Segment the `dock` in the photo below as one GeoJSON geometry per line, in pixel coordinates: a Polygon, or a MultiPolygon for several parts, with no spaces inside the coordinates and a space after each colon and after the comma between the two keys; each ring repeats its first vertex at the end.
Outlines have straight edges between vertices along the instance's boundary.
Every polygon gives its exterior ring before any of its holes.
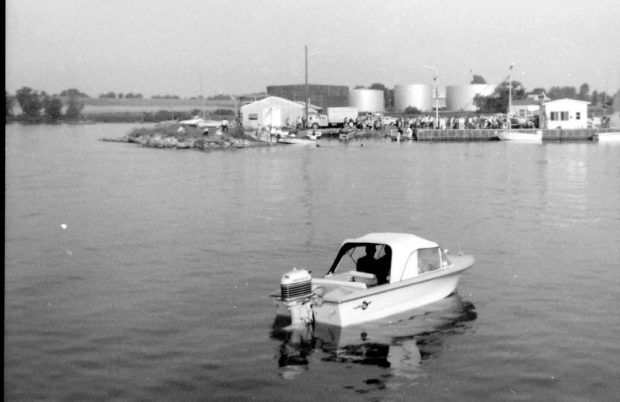
{"type": "MultiPolygon", "coordinates": [[[[497,129],[418,129],[416,133],[418,141],[485,141],[494,140],[497,129]]],[[[591,141],[594,135],[600,133],[620,131],[618,128],[602,128],[598,129],[516,129],[513,131],[526,132],[530,132],[543,131],[543,141],[551,141],[566,142],[591,141]]]]}

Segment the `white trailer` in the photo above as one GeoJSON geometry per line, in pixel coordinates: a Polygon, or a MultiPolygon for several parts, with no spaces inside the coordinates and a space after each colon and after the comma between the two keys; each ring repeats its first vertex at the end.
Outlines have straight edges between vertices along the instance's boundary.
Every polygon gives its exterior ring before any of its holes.
{"type": "Polygon", "coordinates": [[[313,113],[308,115],[308,127],[315,128],[313,129],[332,127],[343,127],[345,119],[355,122],[358,116],[358,109],[354,107],[331,107],[327,109],[327,114],[319,114],[313,113]]]}
{"type": "Polygon", "coordinates": [[[345,120],[350,121],[355,121],[358,116],[358,108],[354,107],[331,107],[327,109],[327,119],[330,126],[342,126],[345,120]]]}

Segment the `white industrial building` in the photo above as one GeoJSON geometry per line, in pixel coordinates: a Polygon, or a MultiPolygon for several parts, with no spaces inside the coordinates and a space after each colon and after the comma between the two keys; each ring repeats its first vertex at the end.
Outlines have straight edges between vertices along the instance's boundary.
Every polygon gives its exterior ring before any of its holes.
{"type": "Polygon", "coordinates": [[[349,106],[357,108],[359,112],[363,113],[367,112],[374,113],[380,113],[385,111],[384,90],[373,89],[359,88],[358,89],[354,89],[349,92],[349,106]]]}
{"type": "Polygon", "coordinates": [[[422,84],[400,84],[395,86],[394,91],[394,103],[395,109],[402,112],[409,107],[413,107],[423,112],[429,112],[434,106],[432,88],[430,85],[422,84]]]}
{"type": "MultiPolygon", "coordinates": [[[[246,128],[255,129],[259,127],[271,126],[276,127],[283,127],[288,123],[294,126],[297,120],[305,116],[305,104],[274,96],[270,96],[265,98],[245,105],[240,108],[242,125],[246,128]]],[[[317,109],[310,104],[308,113],[317,113],[317,109]]]]}
{"type": "Polygon", "coordinates": [[[448,111],[469,111],[474,112],[478,110],[474,100],[477,95],[484,96],[490,96],[495,90],[496,86],[485,84],[470,84],[468,85],[450,85],[446,87],[446,107],[448,111]]]}
{"type": "Polygon", "coordinates": [[[583,129],[588,127],[588,106],[589,102],[574,99],[564,98],[543,103],[542,112],[542,117],[544,121],[543,127],[549,129],[583,129]]]}

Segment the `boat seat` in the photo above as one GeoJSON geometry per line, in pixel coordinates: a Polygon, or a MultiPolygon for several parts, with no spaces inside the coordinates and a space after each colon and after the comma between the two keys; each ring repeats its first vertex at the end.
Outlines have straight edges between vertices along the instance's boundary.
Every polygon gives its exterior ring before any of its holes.
{"type": "Polygon", "coordinates": [[[368,287],[375,286],[379,283],[375,274],[365,272],[357,271],[350,271],[348,272],[351,277],[351,281],[356,282],[360,282],[365,283],[368,287]]]}
{"type": "Polygon", "coordinates": [[[369,286],[364,281],[356,280],[352,280],[352,277],[343,275],[336,276],[335,275],[324,278],[312,278],[312,284],[317,286],[340,287],[344,287],[361,289],[365,289],[369,286]]]}
{"type": "MultiPolygon", "coordinates": [[[[354,270],[345,272],[331,275],[321,279],[327,281],[331,284],[337,284],[340,286],[347,286],[365,288],[377,285],[378,282],[376,277],[374,274],[358,271],[352,271],[354,270]]],[[[314,277],[312,281],[315,281],[314,277]]]]}

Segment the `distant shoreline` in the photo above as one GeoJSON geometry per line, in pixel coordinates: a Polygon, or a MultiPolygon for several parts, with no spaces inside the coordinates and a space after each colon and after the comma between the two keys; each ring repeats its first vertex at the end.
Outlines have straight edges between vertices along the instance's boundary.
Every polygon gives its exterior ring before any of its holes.
{"type": "Polygon", "coordinates": [[[109,98],[80,98],[83,106],[80,112],[81,116],[79,121],[68,121],[62,120],[52,121],[42,113],[40,117],[30,118],[24,116],[18,104],[14,104],[12,108],[12,116],[5,118],[5,123],[11,123],[15,122],[28,124],[87,123],[158,123],[162,121],[178,119],[182,120],[191,118],[198,114],[207,114],[216,119],[224,119],[233,120],[238,112],[238,104],[232,100],[206,100],[202,103],[200,99],[171,99],[109,98]]]}

